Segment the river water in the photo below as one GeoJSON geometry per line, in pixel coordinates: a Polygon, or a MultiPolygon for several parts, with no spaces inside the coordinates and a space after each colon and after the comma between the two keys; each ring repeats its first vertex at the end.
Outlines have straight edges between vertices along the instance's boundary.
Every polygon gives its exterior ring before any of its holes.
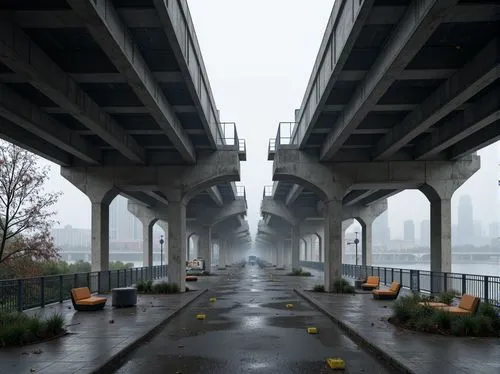
{"type": "MultiPolygon", "coordinates": [[[[500,263],[483,264],[475,263],[456,263],[452,265],[452,272],[457,273],[473,274],[495,276],[500,276],[500,263]]],[[[409,263],[398,264],[390,263],[392,264],[374,263],[373,266],[385,267],[392,268],[413,269],[420,270],[430,270],[430,264],[407,264],[409,263]]]]}

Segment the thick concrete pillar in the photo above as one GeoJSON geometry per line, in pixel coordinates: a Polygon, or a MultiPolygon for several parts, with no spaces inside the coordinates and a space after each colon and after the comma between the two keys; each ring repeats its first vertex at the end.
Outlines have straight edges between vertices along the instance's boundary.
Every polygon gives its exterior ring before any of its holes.
{"type": "Polygon", "coordinates": [[[361,222],[362,232],[362,237],[361,241],[362,247],[362,256],[361,263],[363,266],[367,266],[372,265],[372,227],[373,221],[365,221],[361,222]]]}
{"type": "Polygon", "coordinates": [[[142,222],[143,230],[143,266],[148,267],[153,266],[153,227],[155,223],[154,219],[149,222],[142,222]]]}
{"type": "Polygon", "coordinates": [[[278,238],[277,243],[278,259],[277,266],[281,268],[284,268],[285,266],[285,260],[284,256],[285,256],[284,240],[278,238]]]}
{"type": "Polygon", "coordinates": [[[199,256],[203,258],[205,262],[205,270],[209,272],[211,271],[212,261],[212,251],[211,226],[204,226],[200,229],[199,238],[199,256]]]}
{"type": "Polygon", "coordinates": [[[431,254],[431,267],[430,265],[431,272],[451,272],[451,259],[452,255],[451,250],[451,199],[438,199],[430,200],[430,207],[431,211],[430,218],[431,254]]]}
{"type": "Polygon", "coordinates": [[[291,261],[292,269],[299,269],[300,267],[300,230],[299,225],[295,225],[297,226],[292,226],[292,231],[291,252],[291,261]]]}
{"type": "Polygon", "coordinates": [[[227,245],[227,241],[225,240],[220,240],[219,247],[219,261],[218,265],[219,267],[223,267],[226,266],[226,257],[227,245]]]}
{"type": "Polygon", "coordinates": [[[341,236],[342,244],[342,263],[346,263],[345,262],[346,244],[345,233],[347,229],[351,226],[354,220],[353,219],[349,219],[342,222],[342,233],[341,231],[342,238],[341,236]]]}
{"type": "Polygon", "coordinates": [[[164,238],[163,253],[163,257],[160,262],[160,263],[164,264],[168,264],[168,223],[165,221],[161,220],[157,222],[160,227],[164,232],[164,238]]]}
{"type": "Polygon", "coordinates": [[[333,285],[336,279],[340,278],[342,274],[342,200],[332,200],[325,202],[325,237],[324,239],[325,247],[324,284],[326,292],[331,292],[333,289],[333,285]]]}
{"type": "Polygon", "coordinates": [[[92,202],[91,213],[91,267],[92,271],[101,271],[109,269],[109,203],[103,202],[92,202]]]}
{"type": "Polygon", "coordinates": [[[277,245],[275,242],[272,248],[272,264],[278,266],[278,250],[277,245]]]}
{"type": "Polygon", "coordinates": [[[168,231],[168,242],[169,246],[168,257],[168,281],[179,285],[181,292],[185,292],[185,271],[186,267],[185,262],[187,246],[186,235],[186,204],[182,201],[169,201],[167,212],[169,228],[168,231]]]}

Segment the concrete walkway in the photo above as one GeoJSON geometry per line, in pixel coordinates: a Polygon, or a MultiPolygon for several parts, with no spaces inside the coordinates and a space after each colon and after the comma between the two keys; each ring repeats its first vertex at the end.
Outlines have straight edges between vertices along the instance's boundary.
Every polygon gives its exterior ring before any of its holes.
{"type": "Polygon", "coordinates": [[[355,344],[327,317],[293,292],[292,284],[303,282],[292,277],[278,276],[254,266],[247,265],[244,269],[233,270],[203,296],[190,305],[169,322],[166,327],[153,338],[130,355],[122,367],[118,370],[119,374],[167,374],[181,373],[185,374],[208,373],[212,374],[265,373],[279,374],[334,373],[326,365],[325,359],[329,357],[342,357],[347,363],[347,373],[385,374],[394,372],[355,344]],[[307,334],[306,327],[318,327],[319,334],[314,335],[307,334]],[[195,315],[201,312],[207,316],[204,321],[196,320],[195,315]],[[289,302],[295,305],[290,310],[285,307],[289,302]],[[210,297],[218,298],[213,304],[208,301],[210,297]]]}
{"type": "Polygon", "coordinates": [[[363,346],[373,349],[377,355],[390,359],[400,367],[411,373],[446,373],[463,374],[468,373],[483,374],[500,374],[500,339],[492,338],[474,338],[445,336],[421,333],[397,328],[386,321],[391,314],[391,301],[384,301],[374,300],[371,294],[342,295],[318,293],[300,290],[311,288],[304,279],[302,287],[296,287],[299,294],[303,296],[321,309],[340,325],[348,334],[363,346]]]}
{"type": "Polygon", "coordinates": [[[128,308],[112,308],[110,296],[104,311],[92,312],[78,312],[73,309],[70,302],[50,305],[44,308],[27,311],[28,314],[38,314],[45,318],[55,313],[60,313],[64,316],[69,334],[59,339],[17,348],[0,348],[0,373],[10,374],[25,373],[32,373],[65,374],[76,373],[80,374],[98,372],[109,373],[112,366],[118,363],[124,354],[128,353],[140,343],[152,335],[181,310],[202,294],[211,283],[216,283],[218,277],[205,277],[193,287],[189,284],[191,289],[198,288],[199,290],[181,294],[154,296],[150,295],[138,296],[138,303],[136,307],[128,308]]]}

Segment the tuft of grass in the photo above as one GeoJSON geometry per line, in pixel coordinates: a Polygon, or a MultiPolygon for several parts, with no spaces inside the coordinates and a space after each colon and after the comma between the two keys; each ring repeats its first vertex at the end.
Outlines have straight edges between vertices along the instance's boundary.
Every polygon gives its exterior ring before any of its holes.
{"type": "Polygon", "coordinates": [[[450,305],[453,301],[457,295],[457,292],[452,290],[445,292],[439,294],[437,298],[438,302],[444,303],[450,305]]]}
{"type": "Polygon", "coordinates": [[[448,331],[451,329],[453,318],[451,314],[445,311],[436,311],[434,315],[433,316],[433,320],[434,324],[444,331],[448,331]]]}
{"type": "Polygon", "coordinates": [[[47,330],[49,334],[57,335],[58,334],[63,330],[64,323],[64,319],[63,315],[59,313],[55,313],[47,319],[46,324],[47,330]]]}
{"type": "Polygon", "coordinates": [[[46,338],[50,338],[57,335],[63,331],[64,320],[62,315],[53,315],[44,321],[39,315],[29,316],[24,313],[0,313],[0,347],[17,346],[29,343],[40,341],[46,338]]]}
{"type": "Polygon", "coordinates": [[[313,289],[314,292],[325,292],[325,288],[324,285],[320,284],[318,284],[314,286],[313,289]]]}
{"type": "Polygon", "coordinates": [[[152,292],[158,294],[167,294],[178,293],[180,292],[180,288],[178,284],[175,283],[161,282],[154,285],[153,288],[152,292]]]}
{"type": "Polygon", "coordinates": [[[342,278],[339,278],[334,281],[333,289],[333,293],[348,293],[352,294],[355,293],[355,288],[346,280],[342,278]]]}
{"type": "Polygon", "coordinates": [[[141,280],[136,283],[137,292],[140,293],[152,293],[153,291],[153,284],[152,280],[143,281],[141,280]]]}
{"type": "Polygon", "coordinates": [[[311,273],[309,272],[305,272],[301,269],[303,268],[297,268],[299,269],[294,268],[291,272],[286,275],[293,276],[311,276],[311,273]]]}

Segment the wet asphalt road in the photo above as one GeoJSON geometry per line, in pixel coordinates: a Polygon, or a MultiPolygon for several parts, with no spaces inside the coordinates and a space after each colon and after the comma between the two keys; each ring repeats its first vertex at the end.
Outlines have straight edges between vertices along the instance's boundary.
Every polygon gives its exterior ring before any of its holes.
{"type": "Polygon", "coordinates": [[[269,271],[248,265],[242,269],[232,269],[230,274],[213,277],[207,284],[209,291],[171,320],[165,328],[149,341],[132,353],[124,364],[116,373],[124,374],[217,373],[326,373],[335,372],[328,368],[324,360],[329,357],[339,357],[345,360],[347,373],[391,373],[392,371],[377,361],[374,357],[362,350],[339,330],[330,320],[293,292],[292,277],[280,276],[271,276],[269,271]],[[318,335],[307,334],[306,327],[318,327],[318,335]],[[202,321],[196,319],[196,313],[206,313],[206,319],[202,321]],[[294,303],[294,309],[286,309],[286,303],[294,303]],[[216,302],[210,303],[209,297],[217,297],[216,302]]]}

